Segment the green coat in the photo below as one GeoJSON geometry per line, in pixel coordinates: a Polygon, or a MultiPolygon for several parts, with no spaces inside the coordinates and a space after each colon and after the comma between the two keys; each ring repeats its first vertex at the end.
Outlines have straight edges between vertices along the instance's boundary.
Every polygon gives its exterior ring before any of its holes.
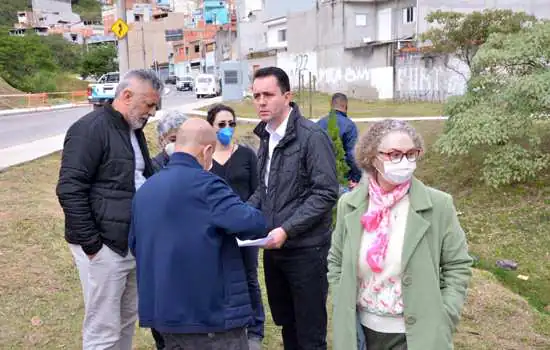
{"type": "MultiPolygon", "coordinates": [[[[404,246],[402,256],[403,265],[402,284],[408,350],[442,350],[453,349],[452,337],[459,320],[471,274],[472,259],[469,255],[465,235],[460,225],[451,195],[426,186],[417,179],[413,179],[409,194],[410,206],[406,227],[404,246]]],[[[368,187],[366,181],[362,181],[355,190],[342,196],[338,202],[336,226],[332,236],[332,243],[328,258],[328,278],[330,283],[333,301],[333,350],[357,350],[358,327],[356,306],[357,292],[357,273],[358,257],[363,231],[360,219],[368,208],[368,187]]]]}

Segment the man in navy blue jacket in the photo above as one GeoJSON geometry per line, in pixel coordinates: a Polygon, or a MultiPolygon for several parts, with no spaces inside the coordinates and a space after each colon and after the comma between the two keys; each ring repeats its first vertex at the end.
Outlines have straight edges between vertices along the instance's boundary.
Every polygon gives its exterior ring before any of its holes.
{"type": "Polygon", "coordinates": [[[260,211],[244,203],[222,179],[206,170],[211,167],[216,138],[215,130],[205,120],[194,118],[183,123],[178,131],[175,150],[167,166],[149,179],[134,196],[129,245],[136,258],[140,326],[158,330],[164,337],[167,349],[189,349],[206,350],[210,349],[239,350],[249,349],[245,328],[252,320],[252,312],[243,262],[236,238],[244,240],[264,237],[267,233],[266,221],[260,211]]]}
{"type": "MultiPolygon", "coordinates": [[[[331,105],[335,111],[337,119],[337,123],[345,154],[345,160],[350,169],[347,176],[348,178],[350,187],[354,187],[361,179],[361,171],[356,164],[354,154],[354,149],[358,135],[358,130],[356,124],[347,116],[348,104],[348,99],[346,95],[342,93],[336,93],[332,96],[331,105]]],[[[326,116],[317,122],[326,132],[328,128],[328,120],[329,116],[326,116]]]]}

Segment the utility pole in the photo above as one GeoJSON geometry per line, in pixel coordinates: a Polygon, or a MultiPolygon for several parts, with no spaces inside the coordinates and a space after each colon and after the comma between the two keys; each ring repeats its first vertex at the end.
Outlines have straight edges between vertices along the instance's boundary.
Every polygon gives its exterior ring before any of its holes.
{"type": "Polygon", "coordinates": [[[236,1],[235,6],[236,4],[236,19],[237,23],[236,24],[237,29],[236,27],[237,51],[237,61],[241,61],[241,34],[241,17],[239,9],[240,7],[241,1],[239,0],[234,0],[236,1]]]}
{"type": "MultiPolygon", "coordinates": [[[[118,50],[119,72],[120,76],[123,76],[129,69],[129,63],[128,40],[128,34],[123,38],[118,40],[118,50]]],[[[127,23],[126,8],[125,0],[117,0],[117,17],[127,23]]]]}
{"type": "Polygon", "coordinates": [[[143,59],[143,69],[147,69],[146,54],[145,43],[144,24],[145,24],[142,20],[141,25],[141,44],[143,59]]]}

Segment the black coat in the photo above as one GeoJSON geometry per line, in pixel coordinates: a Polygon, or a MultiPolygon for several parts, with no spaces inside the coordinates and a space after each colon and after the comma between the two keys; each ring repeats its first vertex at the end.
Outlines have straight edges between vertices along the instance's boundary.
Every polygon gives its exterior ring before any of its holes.
{"type": "Polygon", "coordinates": [[[267,218],[269,230],[281,227],[287,232],[288,239],[282,247],[287,249],[321,246],[329,243],[332,219],[332,209],[337,200],[339,187],[336,170],[335,153],[330,137],[316,124],[302,116],[297,105],[292,103],[293,110],[290,115],[285,135],[273,151],[267,193],[264,179],[268,154],[268,146],[270,135],[267,131],[265,122],[261,122],[254,130],[255,134],[260,137],[260,145],[258,153],[259,186],[248,202],[261,210],[267,218]]]}
{"type": "MultiPolygon", "coordinates": [[[[122,115],[110,106],[105,106],[82,117],[69,128],[65,138],[60,171],[56,192],[65,215],[65,238],[68,243],[81,245],[85,253],[90,255],[98,252],[104,244],[122,256],[126,256],[128,251],[128,237],[131,214],[132,201],[135,191],[135,159],[130,137],[130,128],[122,115]]],[[[154,174],[143,130],[135,130],[145,163],[145,170],[143,174],[146,178],[154,174]]]]}

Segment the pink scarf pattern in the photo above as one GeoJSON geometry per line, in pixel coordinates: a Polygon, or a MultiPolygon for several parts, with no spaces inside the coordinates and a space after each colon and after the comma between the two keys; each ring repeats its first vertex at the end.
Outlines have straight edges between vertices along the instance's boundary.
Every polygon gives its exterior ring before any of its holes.
{"type": "Polygon", "coordinates": [[[385,192],[372,177],[369,180],[369,203],[367,212],[361,217],[361,223],[365,229],[370,234],[375,234],[376,237],[372,246],[368,249],[366,259],[369,266],[374,273],[379,273],[383,271],[384,263],[387,251],[389,239],[391,209],[406,195],[412,183],[409,181],[396,187],[390,192],[385,192]]]}

